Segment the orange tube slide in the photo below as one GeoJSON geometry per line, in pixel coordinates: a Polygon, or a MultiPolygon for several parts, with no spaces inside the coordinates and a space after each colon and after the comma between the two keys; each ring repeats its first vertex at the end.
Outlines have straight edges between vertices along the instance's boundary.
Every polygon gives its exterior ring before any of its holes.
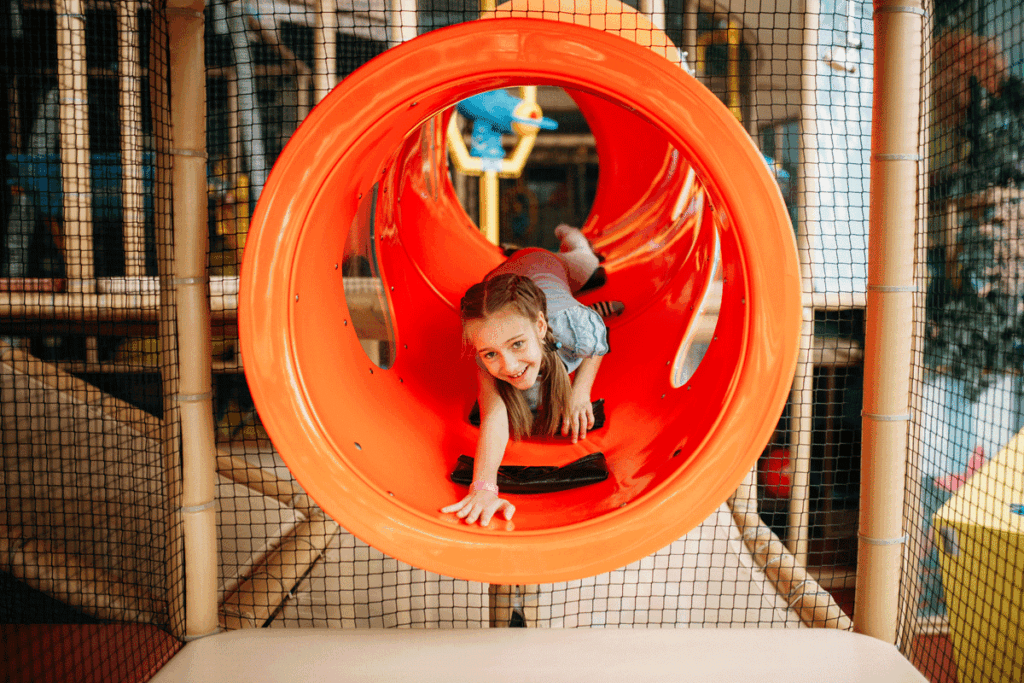
{"type": "Polygon", "coordinates": [[[504,584],[571,580],[619,568],[667,545],[703,521],[741,484],[775,427],[789,390],[797,355],[801,313],[796,244],[780,194],[757,149],[726,107],[677,65],[648,49],[608,32],[544,19],[495,18],[434,31],[388,51],[346,79],[303,122],[276,163],[253,217],[242,272],[238,319],[246,374],[264,425],[294,475],[325,511],[363,541],[412,565],[453,577],[504,584]],[[516,517],[482,530],[437,511],[466,493],[447,478],[460,454],[473,455],[478,431],[466,418],[475,399],[474,363],[462,351],[458,298],[503,258],[496,247],[486,242],[457,201],[448,175],[443,132],[452,107],[464,97],[497,88],[536,84],[564,87],[578,102],[596,138],[600,164],[598,196],[584,230],[605,257],[609,283],[582,300],[622,299],[628,312],[609,322],[611,347],[594,386],[593,397],[606,399],[607,424],[577,444],[555,438],[509,444],[504,464],[565,464],[594,451],[604,452],[612,475],[603,483],[552,494],[514,497],[516,517]],[[360,346],[340,269],[349,244],[362,235],[379,270],[395,344],[387,370],[374,365],[360,346]],[[671,374],[683,340],[696,324],[714,271],[723,281],[717,325],[697,371],[678,387],[671,374]]]}

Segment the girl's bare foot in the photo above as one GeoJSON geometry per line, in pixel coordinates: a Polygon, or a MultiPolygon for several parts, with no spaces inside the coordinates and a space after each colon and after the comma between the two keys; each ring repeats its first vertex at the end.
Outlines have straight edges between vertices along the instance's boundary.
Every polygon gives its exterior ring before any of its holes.
{"type": "Polygon", "coordinates": [[[563,223],[557,226],[554,231],[555,236],[560,240],[560,251],[567,252],[582,249],[593,252],[589,242],[579,229],[563,223]]]}

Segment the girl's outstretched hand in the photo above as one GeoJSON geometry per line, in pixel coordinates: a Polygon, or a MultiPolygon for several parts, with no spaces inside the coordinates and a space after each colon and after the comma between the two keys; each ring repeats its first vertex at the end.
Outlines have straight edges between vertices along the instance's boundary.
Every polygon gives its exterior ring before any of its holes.
{"type": "Polygon", "coordinates": [[[473,491],[460,501],[441,509],[441,513],[455,513],[457,517],[465,520],[467,524],[475,524],[478,520],[482,527],[488,526],[493,516],[500,510],[505,520],[511,520],[516,508],[508,501],[489,491],[473,491]]]}
{"type": "Polygon", "coordinates": [[[588,430],[594,428],[595,420],[592,403],[588,392],[573,391],[569,408],[563,419],[562,426],[562,434],[565,436],[572,435],[572,443],[576,443],[580,439],[585,438],[588,430]]]}

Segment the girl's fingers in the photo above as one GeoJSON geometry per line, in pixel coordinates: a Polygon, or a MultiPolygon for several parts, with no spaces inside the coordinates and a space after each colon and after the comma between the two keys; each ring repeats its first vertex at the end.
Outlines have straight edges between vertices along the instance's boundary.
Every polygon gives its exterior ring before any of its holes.
{"type": "Polygon", "coordinates": [[[498,510],[502,508],[505,501],[498,499],[483,508],[480,520],[480,524],[483,528],[488,526],[493,516],[498,510]]]}
{"type": "Polygon", "coordinates": [[[468,497],[467,497],[453,504],[447,506],[441,509],[441,513],[457,513],[466,505],[468,501],[468,497]]]}
{"type": "Polygon", "coordinates": [[[505,520],[510,520],[515,512],[515,507],[508,501],[503,499],[499,499],[494,507],[488,506],[480,520],[481,526],[488,526],[494,515],[500,511],[505,520]]]}
{"type": "Polygon", "coordinates": [[[440,509],[442,513],[454,513],[460,519],[471,525],[477,522],[483,527],[488,526],[494,515],[500,511],[506,520],[510,520],[515,512],[515,506],[508,501],[500,498],[486,504],[474,503],[470,502],[470,496],[458,502],[440,509]]]}

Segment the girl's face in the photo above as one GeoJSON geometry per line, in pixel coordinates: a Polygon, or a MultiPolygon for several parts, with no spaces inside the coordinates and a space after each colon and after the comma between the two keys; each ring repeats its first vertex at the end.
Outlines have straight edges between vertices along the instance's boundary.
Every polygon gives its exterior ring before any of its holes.
{"type": "Polygon", "coordinates": [[[468,321],[465,325],[468,339],[486,369],[493,377],[507,382],[517,389],[524,390],[531,388],[535,383],[539,374],[542,356],[541,342],[547,330],[546,320],[542,313],[535,322],[522,315],[513,308],[507,307],[486,318],[468,321]]]}

